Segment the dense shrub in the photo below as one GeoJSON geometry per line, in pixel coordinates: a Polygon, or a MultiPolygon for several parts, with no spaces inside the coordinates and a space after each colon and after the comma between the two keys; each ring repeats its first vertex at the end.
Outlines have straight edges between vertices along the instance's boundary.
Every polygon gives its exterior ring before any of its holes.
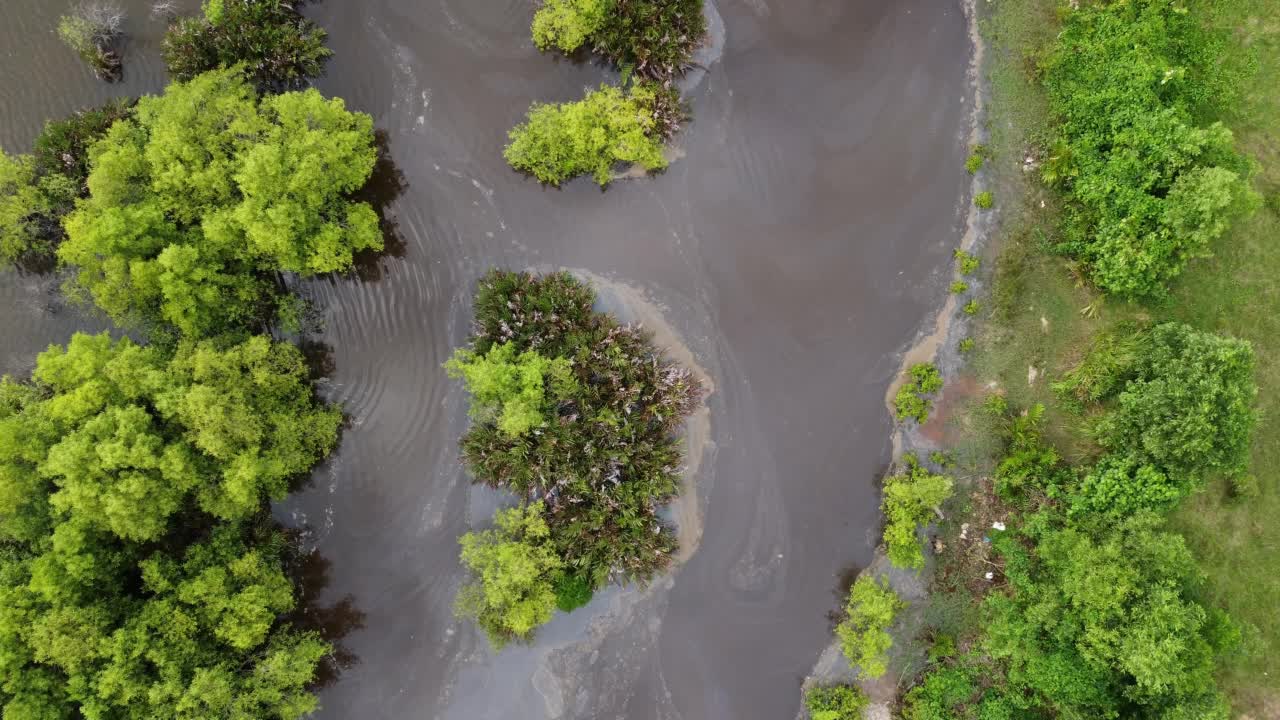
{"type": "Polygon", "coordinates": [[[895,566],[905,568],[921,568],[924,564],[924,557],[917,536],[918,526],[926,522],[935,509],[951,496],[953,489],[953,480],[946,476],[933,474],[923,467],[913,455],[907,455],[904,459],[906,465],[905,472],[885,478],[881,510],[885,518],[884,539],[888,557],[895,566]]]}
{"type": "Polygon", "coordinates": [[[90,0],[80,4],[69,14],[60,18],[58,29],[58,36],[85,61],[99,78],[110,81],[119,79],[121,68],[119,45],[123,35],[123,26],[126,15],[122,7],[113,0],[90,0]]]}
{"type": "Polygon", "coordinates": [[[74,207],[74,202],[87,194],[88,147],[102,137],[113,123],[129,114],[131,105],[128,101],[118,100],[98,108],[77,113],[66,120],[48,123],[36,141],[33,156],[9,156],[0,151],[0,264],[16,264],[30,268],[51,265],[53,252],[65,236],[60,220],[74,207]]]}
{"type": "Polygon", "coordinates": [[[1239,633],[1222,614],[1198,604],[1201,577],[1180,535],[1164,531],[1157,517],[1141,513],[1117,524],[1110,522],[1079,526],[1052,515],[1025,526],[1032,529],[1022,542],[1000,540],[995,545],[1005,559],[1011,592],[989,597],[985,651],[1006,668],[1008,685],[1034,699],[1034,705],[1059,717],[1177,717],[1174,710],[1192,706],[1217,707],[1220,703],[1213,685],[1214,658],[1238,643],[1239,633]]]}
{"type": "Polygon", "coordinates": [[[1209,244],[1223,233],[1232,220],[1257,200],[1247,186],[1248,162],[1234,152],[1231,132],[1220,124],[1203,125],[1197,121],[1210,108],[1235,92],[1233,76],[1221,57],[1225,38],[1187,8],[1164,0],[1135,0],[1131,2],[1087,3],[1067,14],[1065,26],[1043,61],[1044,79],[1053,113],[1058,117],[1057,136],[1044,171],[1047,180],[1065,189],[1070,201],[1064,251],[1087,262],[1094,282],[1104,291],[1130,296],[1158,295],[1192,258],[1208,254],[1209,244]]]}
{"type": "Polygon", "coordinates": [[[466,349],[458,349],[446,366],[449,376],[464,379],[471,398],[470,414],[477,422],[492,423],[510,437],[519,437],[536,427],[543,426],[549,419],[549,413],[556,403],[571,398],[576,390],[569,361],[565,358],[548,359],[531,350],[526,350],[517,357],[513,343],[494,344],[485,355],[477,355],[466,349]]]}
{"type": "Polygon", "coordinates": [[[977,208],[985,210],[990,209],[994,206],[994,197],[992,191],[981,191],[974,196],[974,203],[977,208]]]}
{"type": "Polygon", "coordinates": [[[1057,451],[1042,440],[1043,405],[1035,405],[1022,415],[1014,417],[1010,420],[1006,435],[1008,445],[996,469],[995,488],[1000,495],[1008,499],[1029,488],[1036,488],[1042,491],[1049,490],[1069,480],[1070,471],[1061,464],[1061,459],[1057,451]]]}
{"type": "Polygon", "coordinates": [[[932,401],[929,396],[941,389],[943,385],[942,377],[936,366],[931,363],[918,363],[909,368],[908,373],[910,381],[903,384],[895,397],[895,412],[899,420],[913,419],[920,423],[926,422],[932,406],[932,401]]]}
{"type": "Polygon", "coordinates": [[[978,690],[974,676],[964,667],[955,666],[936,669],[926,675],[921,683],[907,692],[904,698],[904,710],[902,716],[904,720],[955,720],[969,715],[959,711],[960,706],[968,704],[978,690]]]}
{"type": "Polygon", "coordinates": [[[969,275],[977,271],[980,265],[980,258],[962,249],[957,248],[953,253],[958,265],[958,269],[962,275],[969,275]]]}
{"type": "Polygon", "coordinates": [[[251,324],[269,316],[275,275],[281,271],[309,275],[349,269],[355,252],[383,246],[377,216],[368,204],[346,199],[368,179],[376,158],[370,117],[346,111],[341,100],[326,100],[313,90],[258,99],[250,86],[233,70],[205,74],[188,83],[171,85],[162,96],[140,99],[132,118],[116,122],[93,148],[88,197],[65,219],[67,238],[58,249],[58,259],[77,268],[71,289],[84,293],[116,320],[160,322],[196,336],[251,324]]]}
{"type": "Polygon", "coordinates": [[[23,256],[42,248],[45,224],[43,220],[51,215],[52,205],[47,195],[39,186],[33,158],[27,155],[11,156],[0,151],[0,263],[11,264],[18,262],[23,256]]]}
{"type": "Polygon", "coordinates": [[[1132,454],[1190,482],[1206,472],[1242,472],[1256,416],[1253,406],[1257,390],[1253,377],[1255,359],[1249,342],[1198,331],[1177,322],[1152,327],[1142,338],[1141,347],[1109,412],[1096,430],[1101,444],[1114,452],[1132,454]]]}
{"type": "Polygon", "coordinates": [[[462,563],[473,573],[474,580],[460,590],[456,605],[459,614],[476,620],[495,647],[499,649],[512,640],[528,640],[538,626],[550,620],[557,606],[557,596],[554,586],[561,572],[562,563],[549,537],[550,532],[543,516],[543,503],[537,502],[525,506],[498,511],[495,515],[496,529],[466,534],[460,539],[462,563]]]}
{"type": "Polygon", "coordinates": [[[560,367],[567,363],[572,376],[556,379],[552,373],[544,374],[544,392],[536,411],[545,421],[525,433],[513,434],[499,427],[501,414],[482,409],[461,442],[463,458],[477,481],[515,493],[522,498],[541,502],[551,541],[567,572],[590,579],[593,589],[614,573],[643,581],[665,566],[675,548],[675,537],[657,515],[658,508],[677,493],[683,456],[675,433],[700,400],[702,390],[689,372],[666,361],[641,330],[618,324],[611,316],[593,311],[593,290],[564,272],[543,276],[494,270],[481,279],[475,302],[475,329],[467,358],[488,357],[499,346],[518,357],[531,351],[560,367]]]}
{"type": "Polygon", "coordinates": [[[888,652],[894,641],[888,630],[898,614],[906,605],[883,579],[879,580],[867,575],[861,575],[854,583],[850,590],[845,609],[846,617],[835,629],[844,656],[868,678],[881,677],[888,669],[888,652]]]}
{"type": "Polygon", "coordinates": [[[608,0],[544,0],[542,7],[535,14],[532,26],[532,32],[535,43],[542,51],[555,47],[565,53],[573,53],[599,29],[612,9],[612,3],[608,0]]]}
{"type": "Polygon", "coordinates": [[[702,12],[703,0],[614,0],[602,26],[590,36],[594,48],[618,66],[632,69],[641,75],[664,81],[684,72],[690,65],[693,53],[703,41],[706,34],[706,20],[702,12]]]}
{"type": "Polygon", "coordinates": [[[277,91],[304,87],[309,79],[322,75],[325,63],[333,53],[324,45],[328,34],[316,24],[302,17],[294,7],[297,3],[284,0],[212,0],[206,3],[204,16],[178,19],[167,32],[162,49],[170,75],[177,81],[188,81],[205,72],[225,68],[240,67],[251,81],[262,91],[277,91]]]}
{"type": "Polygon", "coordinates": [[[807,691],[804,697],[805,707],[809,714],[809,720],[862,720],[864,711],[869,703],[868,697],[857,688],[849,685],[835,685],[823,687],[814,687],[807,691]]]}
{"type": "Polygon", "coordinates": [[[636,163],[649,171],[663,169],[668,164],[663,154],[664,137],[658,115],[670,92],[651,84],[643,83],[634,86],[627,92],[607,84],[587,93],[582,101],[559,104],[534,104],[525,122],[510,131],[510,141],[503,154],[513,168],[530,173],[543,182],[557,185],[580,174],[590,174],[602,187],[611,181],[614,167],[620,163],[636,163]]]}
{"type": "Polygon", "coordinates": [[[313,400],[304,362],[297,349],[260,336],[235,345],[227,341],[182,342],[173,356],[104,335],[76,335],[67,348],[53,347],[38,358],[31,384],[0,379],[0,675],[0,704],[6,717],[298,718],[316,707],[306,687],[329,646],[312,634],[297,631],[280,619],[296,602],[284,566],[287,543],[264,523],[267,499],[282,496],[289,481],[303,474],[333,447],[340,415],[313,400]]]}

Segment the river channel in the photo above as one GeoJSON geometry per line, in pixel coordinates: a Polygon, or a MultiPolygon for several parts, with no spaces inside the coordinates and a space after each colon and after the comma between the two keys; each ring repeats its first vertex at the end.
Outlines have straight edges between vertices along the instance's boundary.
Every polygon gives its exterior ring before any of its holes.
{"type": "MultiPolygon", "coordinates": [[[[877,479],[890,458],[890,425],[883,399],[904,350],[946,293],[952,249],[960,240],[968,178],[963,168],[973,100],[968,72],[972,50],[961,0],[718,0],[726,44],[689,97],[694,118],[676,140],[680,157],[658,177],[617,181],[604,192],[584,178],[554,190],[509,170],[500,155],[508,132],[532,101],[569,100],[610,77],[602,67],[537,53],[528,35],[534,0],[322,0],[305,11],[328,30],[335,55],[317,87],[372,115],[389,148],[375,187],[391,222],[394,250],[351,275],[308,282],[320,329],[313,344],[327,364],[321,391],[352,418],[338,451],[307,487],[276,508],[329,563],[321,602],[351,601],[345,672],[321,691],[321,720],[609,718],[703,720],[791,720],[798,708],[800,683],[828,642],[844,576],[869,561],[879,532],[877,479]],[[440,366],[468,332],[470,297],[477,276],[493,266],[578,269],[660,315],[666,331],[712,379],[709,435],[699,448],[695,513],[702,537],[684,564],[648,587],[605,591],[585,608],[552,621],[533,644],[494,655],[473,625],[453,619],[452,602],[462,578],[456,538],[485,521],[497,497],[469,485],[455,448],[466,425],[465,397],[440,366]]],[[[66,0],[5,0],[0,18],[0,144],[9,152],[26,151],[44,121],[117,95],[160,91],[166,79],[157,49],[165,24],[148,16],[148,2],[130,1],[124,80],[111,86],[95,80],[53,32],[66,0]]],[[[52,278],[0,273],[0,372],[26,373],[45,345],[106,323],[62,303],[52,278]]]]}

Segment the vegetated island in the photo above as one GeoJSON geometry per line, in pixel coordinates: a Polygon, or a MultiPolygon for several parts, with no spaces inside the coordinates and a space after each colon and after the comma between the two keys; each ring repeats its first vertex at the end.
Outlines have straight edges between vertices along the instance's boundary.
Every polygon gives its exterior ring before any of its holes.
{"type": "Polygon", "coordinates": [[[495,529],[470,533],[461,538],[463,560],[473,578],[458,594],[458,614],[474,618],[497,649],[514,640],[525,641],[559,609],[568,612],[589,602],[593,592],[609,582],[646,582],[669,565],[677,553],[676,534],[658,513],[681,489],[685,458],[676,432],[701,403],[705,389],[691,371],[666,360],[641,328],[619,324],[611,315],[595,310],[596,296],[590,287],[566,272],[541,275],[495,270],[482,277],[475,300],[475,330],[468,346],[457,351],[446,368],[464,381],[471,398],[472,427],[460,441],[462,457],[475,481],[516,494],[520,505],[496,513],[495,529]]]}
{"type": "MultiPolygon", "coordinates": [[[[0,710],[5,718],[225,718],[294,720],[316,710],[317,668],[335,659],[335,647],[309,622],[296,581],[306,555],[271,519],[268,502],[285,497],[336,446],[342,412],[316,398],[307,362],[296,346],[272,338],[271,330],[295,331],[300,301],[283,290],[282,273],[304,276],[350,269],[356,252],[383,245],[374,210],[351,197],[368,179],[376,159],[371,119],[311,90],[278,93],[321,71],[324,32],[300,20],[288,5],[266,0],[209,0],[203,17],[173,23],[164,45],[174,82],[162,95],[115,102],[45,126],[31,155],[0,155],[0,262],[39,272],[57,265],[69,273],[67,291],[150,341],[79,334],[39,355],[30,381],[0,378],[0,710]]],[[[84,47],[103,68],[112,60],[101,43],[84,47]]]]}
{"type": "MultiPolygon", "coordinates": [[[[1255,188],[1274,189],[1275,168],[1261,165],[1276,130],[1271,72],[1280,62],[1274,43],[1260,42],[1260,29],[1280,19],[1273,4],[1254,2],[1080,2],[1009,0],[981,8],[992,54],[991,136],[967,163],[977,189],[997,187],[1004,219],[995,253],[990,312],[946,303],[975,334],[947,333],[936,361],[949,385],[937,403],[951,420],[919,432],[924,387],[911,387],[898,399],[909,450],[949,445],[921,460],[906,454],[884,491],[886,561],[856,582],[837,635],[854,670],[841,684],[815,687],[805,700],[813,720],[862,718],[873,692],[905,720],[1070,718],[1219,719],[1273,713],[1280,687],[1257,663],[1277,647],[1274,602],[1275,431],[1258,420],[1275,403],[1264,390],[1276,381],[1273,283],[1276,260],[1264,241],[1280,224],[1274,203],[1262,204],[1255,188]],[[905,606],[892,598],[884,578],[927,586],[905,606]],[[886,685],[871,680],[887,668],[894,671],[886,685]],[[1239,138],[1225,124],[1247,128],[1239,138]]],[[[975,256],[957,253],[961,277],[978,269],[975,256]]],[[[997,193],[975,194],[975,216],[997,193]]]]}
{"type": "Polygon", "coordinates": [[[620,83],[589,90],[582,101],[556,104],[534,103],[525,122],[513,129],[503,155],[513,168],[532,174],[544,183],[555,185],[587,173],[603,187],[614,178],[614,167],[624,162],[653,172],[668,166],[663,148],[687,118],[687,109],[674,82],[691,66],[694,54],[708,32],[702,0],[545,0],[533,18],[532,33],[537,48],[571,54],[587,47],[623,73],[620,83]]]}

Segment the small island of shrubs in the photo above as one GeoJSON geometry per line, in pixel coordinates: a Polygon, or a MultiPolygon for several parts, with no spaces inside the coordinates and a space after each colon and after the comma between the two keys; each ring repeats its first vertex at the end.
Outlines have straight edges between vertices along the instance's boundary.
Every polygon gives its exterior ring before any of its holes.
{"type": "Polygon", "coordinates": [[[525,640],[559,608],[569,610],[585,603],[592,591],[612,580],[645,582],[669,564],[678,545],[672,528],[659,516],[659,509],[680,491],[683,455],[677,432],[702,399],[702,388],[690,371],[666,360],[643,331],[595,310],[593,289],[566,273],[542,275],[495,270],[481,278],[475,302],[475,326],[468,348],[459,349],[447,365],[450,374],[463,379],[470,394],[472,425],[461,441],[462,456],[475,481],[514,493],[521,504],[495,516],[497,529],[464,535],[462,557],[474,578],[458,597],[458,613],[475,618],[497,648],[513,640],[525,640]]]}
{"type": "Polygon", "coordinates": [[[702,12],[702,0],[546,0],[534,16],[531,33],[538,48],[571,54],[587,46],[623,72],[620,84],[589,91],[582,101],[557,104],[534,103],[526,121],[513,129],[504,155],[513,168],[530,173],[543,182],[556,185],[579,175],[590,174],[601,187],[611,182],[615,165],[630,162],[650,171],[666,168],[663,148],[687,117],[674,81],[690,67],[694,53],[706,34],[706,21],[702,12]]]}

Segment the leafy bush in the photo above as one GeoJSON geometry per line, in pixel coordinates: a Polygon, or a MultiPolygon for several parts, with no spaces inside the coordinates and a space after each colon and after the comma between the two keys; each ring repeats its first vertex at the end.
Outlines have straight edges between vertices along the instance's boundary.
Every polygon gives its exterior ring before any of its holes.
{"type": "Polygon", "coordinates": [[[1206,472],[1237,473],[1244,469],[1249,441],[1257,419],[1253,406],[1257,390],[1253,377],[1255,362],[1252,346],[1245,341],[1202,332],[1180,323],[1165,323],[1127,340],[1104,339],[1069,381],[1087,397],[1110,401],[1110,410],[1096,428],[1097,439],[1108,450],[1160,468],[1179,485],[1194,483],[1206,472]]]}
{"type": "Polygon", "coordinates": [[[897,613],[907,606],[888,585],[884,580],[878,581],[870,576],[863,575],[856,580],[851,589],[845,608],[846,618],[836,627],[836,634],[845,657],[860,669],[861,673],[870,678],[881,677],[887,670],[888,652],[894,641],[887,629],[894,623],[897,613]]]}
{"type": "Polygon", "coordinates": [[[989,209],[993,207],[994,203],[994,197],[991,191],[983,191],[976,194],[974,198],[974,205],[980,209],[989,209]]]}
{"type": "Polygon", "coordinates": [[[162,47],[165,63],[174,80],[185,82],[211,70],[240,67],[261,92],[303,88],[308,80],[322,75],[325,63],[333,53],[325,45],[327,32],[297,12],[293,3],[276,0],[213,0],[206,4],[203,16],[177,20],[168,30],[162,47]]]}
{"type": "Polygon", "coordinates": [[[383,247],[377,216],[368,204],[346,199],[367,181],[376,158],[370,117],[346,111],[341,100],[326,100],[313,90],[260,99],[235,71],[207,73],[188,83],[171,85],[162,96],[141,98],[132,118],[116,122],[93,150],[88,195],[65,220],[67,238],[58,249],[58,259],[77,268],[71,289],[87,295],[115,320],[168,324],[189,335],[204,335],[270,318],[275,274],[288,271],[305,276],[348,269],[356,251],[383,247]]]}
{"type": "Polygon", "coordinates": [[[663,169],[668,164],[663,154],[663,137],[655,116],[660,96],[669,92],[651,84],[638,84],[626,93],[616,87],[604,85],[598,90],[588,92],[582,101],[559,104],[534,103],[525,122],[510,131],[510,142],[504,150],[504,156],[513,168],[530,173],[543,182],[557,185],[578,175],[590,173],[599,185],[607,185],[611,180],[614,166],[620,163],[636,163],[648,171],[663,169]]]}
{"type": "Polygon", "coordinates": [[[885,478],[881,511],[886,519],[884,535],[888,558],[895,566],[905,568],[921,568],[924,564],[924,558],[917,536],[917,527],[926,522],[932,512],[950,497],[953,491],[953,480],[946,476],[932,474],[920,464],[914,455],[906,455],[904,459],[906,466],[906,472],[885,478]]]}
{"type": "Polygon", "coordinates": [[[967,276],[977,271],[980,264],[980,259],[972,254],[962,249],[957,248],[953,253],[958,265],[960,273],[967,276]]]}
{"type": "Polygon", "coordinates": [[[23,256],[42,247],[43,225],[41,220],[51,214],[52,206],[47,196],[38,186],[34,160],[29,156],[10,156],[0,151],[0,263],[11,264],[18,262],[23,256]]]}
{"type": "Polygon", "coordinates": [[[813,687],[805,693],[804,700],[810,720],[861,720],[869,701],[865,694],[855,687],[848,685],[836,685],[824,687],[813,687]]]}
{"type": "Polygon", "coordinates": [[[1192,258],[1207,255],[1210,243],[1257,200],[1248,187],[1249,164],[1234,151],[1231,132],[1219,123],[1199,127],[1197,117],[1237,91],[1230,69],[1220,61],[1226,36],[1187,8],[1161,0],[1137,0],[1133,2],[1089,3],[1067,14],[1064,27],[1042,64],[1051,107],[1058,120],[1057,135],[1043,173],[1048,181],[1065,189],[1070,200],[1063,251],[1088,263],[1093,281],[1104,291],[1129,296],[1158,295],[1192,258]]]}
{"type": "Polygon", "coordinates": [[[1119,523],[1106,522],[1081,527],[1051,515],[1025,525],[1040,528],[1024,542],[996,542],[1008,568],[1022,568],[1007,574],[1011,592],[987,598],[988,626],[984,651],[1006,668],[1008,685],[1051,715],[1063,717],[1167,717],[1161,713],[1192,706],[1211,707],[1218,703],[1213,684],[1214,658],[1239,643],[1239,633],[1222,614],[1198,604],[1201,577],[1181,537],[1163,530],[1158,518],[1141,513],[1119,523]]]}
{"type": "Polygon", "coordinates": [[[943,385],[941,374],[933,363],[918,363],[909,368],[908,373],[911,380],[900,388],[895,398],[895,408],[898,420],[913,419],[920,423],[926,422],[933,403],[928,396],[941,389],[943,385]]]}
{"type": "Polygon", "coordinates": [[[960,280],[952,281],[950,288],[950,292],[954,294],[962,294],[968,291],[969,287],[967,282],[960,280]]]}
{"type": "Polygon", "coordinates": [[[903,720],[951,720],[966,716],[956,712],[959,707],[970,702],[978,689],[973,676],[966,668],[958,667],[937,668],[926,674],[921,684],[913,688],[905,694],[903,720]]]}
{"type": "Polygon", "coordinates": [[[462,562],[474,576],[474,580],[459,591],[456,608],[459,615],[475,619],[498,650],[511,640],[529,640],[536,627],[550,621],[558,602],[554,584],[563,565],[550,539],[550,532],[543,517],[544,504],[536,502],[526,506],[497,511],[495,515],[496,529],[466,534],[460,539],[462,562]]]}
{"type": "Polygon", "coordinates": [[[984,163],[984,157],[976,153],[973,153],[966,159],[965,166],[966,171],[970,174],[976,174],[982,167],[984,163]]]}
{"type": "Polygon", "coordinates": [[[974,316],[981,309],[981,305],[979,301],[975,299],[972,299],[963,306],[962,310],[965,315],[974,316]]]}
{"type": "Polygon", "coordinates": [[[544,50],[554,47],[566,53],[572,53],[582,46],[604,23],[608,14],[612,9],[612,3],[607,0],[544,0],[542,7],[535,13],[532,25],[533,38],[539,49],[544,50]]]}
{"type": "Polygon", "coordinates": [[[519,354],[534,350],[542,357],[569,365],[573,382],[550,380],[551,396],[542,406],[548,420],[534,432],[514,436],[500,429],[493,414],[481,413],[461,441],[462,455],[477,481],[543,502],[543,511],[553,545],[567,572],[590,579],[593,589],[606,581],[611,574],[644,580],[667,565],[675,548],[675,537],[659,518],[656,510],[677,493],[682,455],[675,433],[700,400],[701,388],[689,372],[663,359],[646,335],[637,328],[619,325],[612,317],[593,311],[594,292],[564,272],[544,276],[493,270],[481,280],[475,303],[475,330],[471,340],[471,357],[487,357],[495,347],[510,346],[519,354]]]}
{"type": "Polygon", "coordinates": [[[995,478],[995,489],[1001,496],[1009,498],[1031,487],[1046,491],[1069,480],[1069,470],[1062,465],[1058,452],[1042,440],[1042,426],[1044,406],[1037,404],[1022,415],[1011,419],[1007,433],[1008,446],[997,467],[995,478]]]}
{"type": "Polygon", "coordinates": [[[970,353],[974,348],[976,343],[972,337],[967,337],[960,340],[957,346],[958,351],[961,353],[970,353]]]}
{"type": "Polygon", "coordinates": [[[702,0],[612,0],[603,25],[592,34],[591,40],[596,50],[618,66],[632,69],[640,75],[664,81],[684,72],[690,63],[694,52],[706,36],[706,20],[702,12],[702,0]]]}
{"type": "Polygon", "coordinates": [[[313,634],[296,631],[283,618],[296,604],[285,566],[288,543],[266,524],[267,505],[333,447],[341,414],[314,401],[300,352],[261,336],[235,345],[228,341],[181,342],[173,356],[106,336],[75,335],[66,349],[53,347],[38,358],[32,384],[0,379],[0,675],[8,679],[0,691],[4,715],[19,717],[233,717],[298,718],[316,708],[307,687],[329,646],[313,634]]]}
{"type": "Polygon", "coordinates": [[[458,349],[446,366],[450,377],[463,378],[471,395],[471,416],[480,422],[492,422],[508,436],[519,437],[531,429],[546,424],[555,403],[573,396],[575,388],[569,361],[565,358],[548,359],[531,350],[523,352],[516,358],[514,344],[504,343],[492,347],[486,355],[478,356],[466,349],[458,349]],[[545,390],[549,381],[554,388],[549,398],[545,390]]]}
{"type": "Polygon", "coordinates": [[[563,573],[554,584],[554,589],[556,596],[556,607],[563,612],[570,612],[589,603],[593,596],[594,583],[588,576],[577,574],[563,573]]]}
{"type": "Polygon", "coordinates": [[[1107,455],[1090,471],[1072,495],[1071,513],[1076,516],[1094,515],[1099,516],[1122,517],[1145,511],[1161,512],[1171,509],[1188,491],[1185,481],[1174,480],[1159,468],[1130,456],[1120,455],[1107,455]]]}
{"type": "Polygon", "coordinates": [[[123,34],[123,25],[126,15],[122,7],[113,0],[94,0],[80,4],[70,14],[59,18],[58,36],[85,61],[99,78],[110,81],[118,79],[120,75],[121,62],[118,52],[118,46],[123,34]]]}

